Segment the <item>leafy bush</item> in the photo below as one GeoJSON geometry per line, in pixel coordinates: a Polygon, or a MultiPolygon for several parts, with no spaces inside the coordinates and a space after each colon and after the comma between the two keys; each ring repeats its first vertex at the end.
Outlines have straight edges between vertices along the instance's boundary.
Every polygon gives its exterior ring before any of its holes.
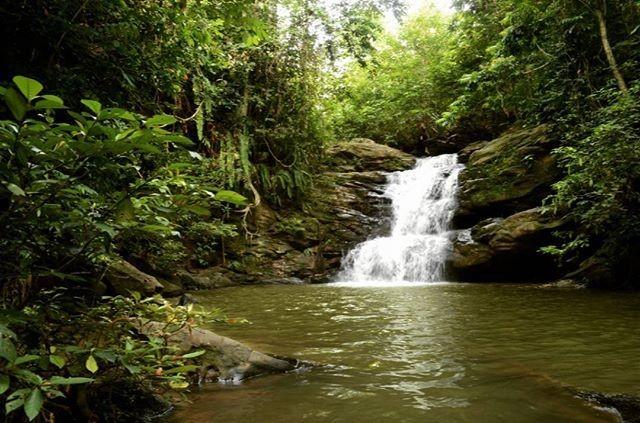
{"type": "Polygon", "coordinates": [[[633,253],[632,247],[640,240],[640,220],[637,215],[640,208],[640,101],[640,85],[636,83],[627,96],[615,90],[605,90],[593,95],[599,102],[608,102],[608,106],[580,118],[581,122],[566,133],[567,144],[557,150],[557,154],[566,172],[566,177],[554,186],[556,192],[548,206],[551,211],[565,213],[579,225],[579,229],[560,248],[548,250],[565,258],[580,257],[579,253],[586,248],[598,248],[604,240],[610,256],[620,258],[633,253]]]}
{"type": "Polygon", "coordinates": [[[11,417],[20,407],[31,422],[40,414],[49,415],[60,405],[84,408],[90,412],[92,405],[84,403],[85,399],[82,393],[86,385],[116,378],[122,380],[133,379],[142,384],[145,380],[162,390],[183,389],[189,385],[186,376],[197,368],[194,361],[203,351],[182,353],[165,341],[171,334],[185,327],[191,327],[205,320],[222,320],[221,314],[199,312],[191,307],[174,306],[159,298],[142,299],[137,295],[132,298],[104,298],[95,306],[88,306],[85,297],[74,296],[64,290],[44,291],[27,307],[18,312],[0,310],[0,393],[5,402],[5,413],[11,417]],[[141,325],[147,321],[167,322],[160,336],[146,336],[141,333],[141,325]]]}
{"type": "Polygon", "coordinates": [[[162,129],[176,121],[168,115],[158,115],[147,119],[118,108],[103,108],[99,102],[83,99],[86,111],[78,112],[67,110],[62,100],[55,96],[41,94],[42,86],[34,80],[16,76],[14,85],[1,90],[7,108],[15,119],[0,121],[0,222],[3,234],[0,244],[0,272],[3,282],[48,277],[74,277],[72,269],[94,262],[98,256],[110,251],[113,239],[122,233],[135,230],[171,234],[174,226],[168,218],[178,198],[171,189],[180,182],[173,178],[144,178],[152,172],[142,168],[143,155],[153,155],[174,145],[190,145],[189,139],[162,129]],[[69,117],[63,120],[56,117],[63,112],[69,117]]]}
{"type": "Polygon", "coordinates": [[[78,112],[69,109],[59,97],[42,93],[43,86],[35,80],[17,76],[11,85],[0,88],[3,101],[0,114],[7,119],[0,121],[0,252],[0,285],[3,303],[0,313],[0,389],[7,413],[13,418],[21,407],[30,421],[40,414],[64,414],[64,407],[71,405],[90,410],[81,391],[87,383],[131,378],[138,383],[151,380],[157,386],[180,389],[187,386],[185,375],[194,368],[191,362],[200,352],[179,355],[165,340],[171,333],[215,316],[201,313],[190,307],[175,307],[160,299],[122,298],[95,298],[100,269],[108,255],[122,249],[125,240],[141,239],[158,246],[156,253],[175,261],[183,259],[184,246],[176,242],[185,223],[211,215],[211,210],[246,204],[246,198],[236,193],[201,184],[193,169],[199,167],[198,154],[180,150],[192,142],[164,128],[176,124],[176,119],[165,114],[147,118],[119,108],[105,108],[95,100],[80,100],[85,110],[78,112]],[[151,319],[167,323],[159,336],[144,335],[140,324],[151,319]]]}
{"type": "Polygon", "coordinates": [[[224,255],[224,239],[238,236],[237,227],[232,224],[226,224],[219,221],[217,222],[198,222],[190,226],[186,234],[186,238],[192,246],[193,250],[192,260],[202,267],[206,267],[215,263],[218,256],[224,255]]]}
{"type": "Polygon", "coordinates": [[[177,238],[184,223],[210,216],[211,210],[246,205],[247,199],[232,191],[220,190],[203,182],[192,168],[198,168],[198,154],[173,153],[172,158],[184,162],[172,162],[166,159],[167,152],[192,143],[186,138],[164,129],[177,121],[169,115],[158,115],[148,118],[117,108],[103,108],[100,103],[90,100],[81,100],[87,110],[80,112],[70,111],[58,97],[41,93],[42,87],[37,81],[16,76],[14,85],[1,89],[6,108],[15,119],[0,121],[0,224],[4,233],[0,243],[0,271],[2,283],[44,279],[76,279],[97,263],[100,256],[111,252],[115,243],[134,239],[141,240],[150,239],[160,254],[168,238],[177,238]]]}

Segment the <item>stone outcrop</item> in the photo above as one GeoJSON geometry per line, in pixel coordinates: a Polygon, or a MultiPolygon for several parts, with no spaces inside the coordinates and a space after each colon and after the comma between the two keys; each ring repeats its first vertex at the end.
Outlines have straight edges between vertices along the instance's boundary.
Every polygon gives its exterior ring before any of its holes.
{"type": "Polygon", "coordinates": [[[626,423],[640,423],[640,397],[621,394],[608,394],[590,391],[578,390],[574,388],[569,390],[577,397],[594,405],[602,408],[615,410],[621,422],[626,423]]]}
{"type": "Polygon", "coordinates": [[[555,159],[550,153],[555,145],[546,126],[539,126],[532,129],[515,129],[490,142],[482,142],[471,144],[461,151],[461,159],[467,159],[466,169],[460,174],[459,207],[454,220],[457,227],[468,227],[484,219],[491,217],[506,217],[515,213],[539,206],[544,198],[550,194],[550,185],[559,177],[555,159]]]}
{"type": "Polygon", "coordinates": [[[306,195],[304,209],[288,206],[276,210],[264,201],[252,209],[246,219],[235,223],[247,225],[248,235],[225,239],[224,252],[212,268],[192,268],[188,263],[173,270],[160,270],[140,257],[131,258],[143,269],[162,276],[163,280],[156,279],[123,260],[118,260],[110,267],[105,279],[112,293],[125,294],[136,290],[147,296],[160,292],[179,297],[185,290],[208,290],[248,284],[295,284],[327,281],[339,267],[343,255],[356,244],[388,228],[389,201],[382,196],[388,173],[412,168],[417,161],[414,156],[367,139],[355,139],[348,142],[336,144],[328,148],[323,163],[314,177],[313,186],[306,195]]]}
{"type": "Polygon", "coordinates": [[[459,206],[454,219],[454,226],[458,229],[447,269],[452,279],[467,281],[549,281],[561,275],[556,263],[551,257],[541,253],[540,249],[554,242],[553,233],[565,225],[565,221],[544,214],[540,207],[544,198],[551,193],[551,186],[560,176],[552,152],[555,145],[546,125],[529,129],[512,129],[493,141],[481,141],[467,145],[458,155],[467,164],[460,176],[458,199],[459,206]]]}
{"type": "Polygon", "coordinates": [[[344,172],[393,171],[406,169],[410,168],[414,165],[416,160],[414,156],[388,146],[376,143],[370,139],[358,138],[351,141],[335,144],[328,148],[326,153],[328,166],[339,171],[344,172]]]}
{"type": "Polygon", "coordinates": [[[138,292],[146,296],[150,296],[163,291],[164,287],[155,277],[143,272],[128,262],[117,257],[110,260],[107,266],[104,276],[104,280],[112,292],[118,295],[128,295],[132,292],[138,292]]]}
{"type": "Polygon", "coordinates": [[[603,289],[637,289],[634,285],[634,280],[640,272],[640,261],[637,259],[640,255],[640,245],[635,245],[631,243],[622,251],[615,251],[605,244],[598,250],[579,264],[578,268],[565,275],[564,278],[575,281],[578,284],[583,284],[592,288],[603,289]]]}
{"type": "Polygon", "coordinates": [[[515,281],[548,280],[559,276],[559,271],[552,257],[540,253],[539,249],[553,241],[553,232],[559,229],[565,223],[560,219],[545,216],[539,207],[515,214],[506,218],[495,218],[484,220],[470,229],[459,231],[453,245],[453,252],[449,264],[451,276],[457,280],[472,281],[500,281],[511,280],[515,281]]]}

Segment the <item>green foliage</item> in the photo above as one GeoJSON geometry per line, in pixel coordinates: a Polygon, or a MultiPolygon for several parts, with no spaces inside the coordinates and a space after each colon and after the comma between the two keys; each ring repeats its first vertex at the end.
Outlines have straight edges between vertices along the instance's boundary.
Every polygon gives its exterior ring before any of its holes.
{"type": "Polygon", "coordinates": [[[192,259],[198,266],[205,267],[215,264],[216,260],[219,255],[224,253],[222,250],[222,246],[226,238],[232,238],[238,236],[237,227],[232,224],[227,224],[220,222],[197,222],[190,226],[186,234],[186,238],[193,250],[192,259]]]}
{"type": "MultiPolygon", "coordinates": [[[[215,187],[216,177],[202,178],[202,169],[209,164],[197,154],[182,149],[192,144],[189,139],[164,129],[177,123],[174,117],[162,113],[148,118],[119,108],[109,108],[94,100],[81,100],[84,111],[73,111],[57,96],[42,94],[43,86],[30,78],[14,77],[12,85],[0,89],[4,101],[0,107],[0,113],[13,119],[0,120],[0,229],[3,234],[0,244],[0,286],[4,305],[0,310],[0,394],[5,402],[5,411],[12,419],[21,408],[28,420],[53,413],[46,405],[77,400],[84,385],[108,380],[132,378],[140,384],[146,381],[173,389],[182,389],[188,385],[185,376],[195,368],[192,363],[200,352],[181,355],[165,341],[172,332],[216,316],[196,311],[191,307],[176,307],[158,298],[142,300],[136,293],[132,298],[104,298],[96,302],[92,291],[107,256],[115,250],[131,255],[144,250],[149,265],[168,272],[189,258],[188,248],[178,239],[194,220],[210,217],[212,212],[223,215],[247,200],[233,191],[222,191],[215,187]],[[149,321],[165,321],[161,334],[146,335],[141,325],[149,321]],[[43,291],[51,287],[65,287],[65,290],[43,291]]],[[[206,236],[233,236],[235,227],[228,224],[210,224],[206,236]]]]}
{"type": "Polygon", "coordinates": [[[276,225],[276,231],[283,232],[291,235],[298,236],[303,236],[306,230],[305,223],[301,218],[293,217],[279,221],[276,225]]]}
{"type": "Polygon", "coordinates": [[[31,422],[40,414],[47,416],[52,412],[48,405],[54,404],[63,405],[78,400],[80,389],[86,389],[84,385],[101,383],[102,377],[111,380],[116,374],[122,380],[130,378],[140,382],[147,380],[166,390],[183,389],[189,385],[186,375],[197,368],[195,359],[205,351],[194,351],[182,355],[175,347],[167,344],[166,339],[178,330],[195,325],[205,320],[221,320],[223,316],[210,312],[206,313],[190,307],[174,306],[158,298],[141,300],[139,295],[129,298],[117,297],[104,299],[93,307],[88,306],[84,297],[75,297],[64,291],[41,292],[31,305],[18,312],[3,310],[0,314],[0,392],[5,404],[5,413],[11,418],[20,408],[31,422]],[[140,334],[146,321],[167,321],[161,333],[150,335],[140,334]]]}
{"type": "Polygon", "coordinates": [[[581,123],[567,134],[568,143],[557,150],[557,154],[566,171],[566,177],[555,185],[556,194],[550,199],[549,210],[566,214],[579,224],[580,231],[573,234],[561,248],[552,252],[567,258],[572,258],[582,249],[606,240],[606,246],[614,257],[620,257],[632,253],[628,250],[640,239],[640,221],[637,214],[640,209],[640,108],[639,102],[640,86],[636,82],[630,89],[629,95],[620,94],[617,90],[606,90],[594,94],[594,98],[609,105],[581,118],[581,123]]]}
{"type": "Polygon", "coordinates": [[[433,9],[423,9],[419,14],[410,17],[402,26],[397,35],[385,34],[377,44],[377,48],[366,65],[352,63],[345,74],[336,76],[333,96],[324,107],[335,128],[335,135],[339,140],[363,137],[395,145],[410,151],[425,149],[424,141],[441,133],[442,129],[436,121],[453,99],[454,89],[448,73],[452,65],[449,51],[452,47],[450,34],[447,30],[449,20],[433,9]]]}
{"type": "Polygon", "coordinates": [[[207,199],[216,195],[201,188],[195,189],[170,165],[162,169],[154,169],[147,160],[167,150],[191,143],[186,138],[161,128],[173,121],[166,116],[157,116],[147,119],[118,108],[103,108],[99,102],[82,100],[88,111],[76,112],[70,110],[61,112],[69,116],[63,121],[49,105],[39,105],[42,100],[55,101],[58,106],[63,106],[62,101],[52,96],[39,95],[40,85],[25,78],[15,78],[16,85],[7,88],[4,95],[5,103],[16,119],[0,121],[0,219],[3,235],[0,245],[0,266],[3,277],[2,283],[41,277],[70,278],[77,265],[94,263],[102,254],[109,253],[114,240],[132,233],[149,233],[170,236],[175,234],[176,224],[171,219],[182,213],[198,214],[207,210],[207,199]],[[23,116],[10,106],[17,98],[7,99],[7,94],[20,89],[18,102],[28,115],[23,116]]]}

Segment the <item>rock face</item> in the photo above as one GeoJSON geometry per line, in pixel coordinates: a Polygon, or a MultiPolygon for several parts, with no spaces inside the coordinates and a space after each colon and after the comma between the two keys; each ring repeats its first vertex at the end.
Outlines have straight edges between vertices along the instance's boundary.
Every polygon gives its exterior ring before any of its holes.
{"type": "Polygon", "coordinates": [[[453,253],[449,265],[451,276],[456,279],[465,281],[546,280],[559,276],[558,270],[553,260],[538,251],[540,247],[547,245],[552,241],[553,232],[564,224],[563,220],[546,217],[538,207],[515,214],[506,218],[494,218],[485,220],[468,230],[460,231],[454,243],[453,253]]]}
{"type": "Polygon", "coordinates": [[[553,242],[553,233],[565,225],[564,220],[545,215],[540,207],[544,198],[551,193],[551,185],[559,176],[555,160],[551,153],[555,145],[546,126],[539,126],[532,129],[512,129],[493,141],[468,144],[459,154],[460,160],[468,162],[460,177],[458,199],[459,207],[454,218],[454,224],[459,230],[454,241],[452,254],[448,264],[448,271],[451,279],[467,281],[548,281],[561,275],[560,271],[552,258],[538,251],[553,242]]]}
{"type": "Polygon", "coordinates": [[[336,144],[328,149],[325,167],[315,180],[313,189],[308,195],[304,211],[285,210],[278,214],[270,210],[259,210],[251,219],[258,235],[248,240],[239,239],[229,247],[231,258],[237,260],[235,284],[277,283],[324,282],[339,268],[342,257],[350,248],[387,228],[388,201],[381,197],[383,186],[386,182],[386,173],[413,168],[416,161],[415,157],[390,147],[378,144],[370,140],[358,139],[346,143],[336,144]]]}
{"type": "Polygon", "coordinates": [[[597,406],[611,409],[611,408],[615,409],[620,418],[620,421],[627,423],[640,423],[640,397],[620,394],[608,394],[572,389],[569,390],[576,396],[597,406]]]}
{"type": "Polygon", "coordinates": [[[540,205],[542,200],[550,193],[550,186],[558,177],[556,162],[551,152],[555,144],[549,136],[547,126],[539,126],[532,129],[511,130],[493,141],[470,144],[461,153],[461,158],[468,158],[467,167],[460,175],[459,207],[453,222],[459,227],[468,227],[488,217],[505,217],[540,205]]]}
{"type": "Polygon", "coordinates": [[[349,142],[336,144],[328,148],[326,154],[328,158],[327,161],[330,167],[336,167],[343,172],[392,171],[402,170],[410,168],[414,165],[416,160],[414,156],[388,146],[376,143],[368,139],[358,138],[349,142]]]}

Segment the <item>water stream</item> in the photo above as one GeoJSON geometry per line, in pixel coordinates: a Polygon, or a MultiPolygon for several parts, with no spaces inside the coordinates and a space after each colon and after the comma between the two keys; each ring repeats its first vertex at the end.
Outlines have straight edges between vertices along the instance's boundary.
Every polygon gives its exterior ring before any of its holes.
{"type": "Polygon", "coordinates": [[[419,159],[414,169],[408,171],[391,174],[384,195],[391,199],[393,214],[392,229],[390,235],[369,240],[360,244],[348,254],[344,260],[344,268],[338,277],[341,285],[363,285],[380,284],[387,285],[408,282],[431,282],[442,281],[445,260],[449,252],[450,240],[449,226],[455,210],[458,175],[462,167],[459,163],[455,154],[419,159]]]}
{"type": "Polygon", "coordinates": [[[572,396],[564,387],[568,386],[608,393],[640,394],[640,295],[542,288],[534,285],[435,283],[442,280],[443,262],[450,247],[449,223],[454,210],[457,176],[461,167],[453,155],[422,159],[413,170],[391,175],[386,194],[393,202],[393,225],[389,236],[369,240],[356,247],[348,256],[337,283],[321,286],[237,287],[195,294],[204,306],[224,308],[231,316],[249,319],[250,324],[212,326],[213,330],[249,344],[258,350],[323,363],[312,371],[264,377],[234,385],[207,385],[189,396],[193,403],[177,412],[172,421],[183,423],[219,422],[411,422],[528,422],[618,422],[611,410],[599,409],[572,396]]]}

